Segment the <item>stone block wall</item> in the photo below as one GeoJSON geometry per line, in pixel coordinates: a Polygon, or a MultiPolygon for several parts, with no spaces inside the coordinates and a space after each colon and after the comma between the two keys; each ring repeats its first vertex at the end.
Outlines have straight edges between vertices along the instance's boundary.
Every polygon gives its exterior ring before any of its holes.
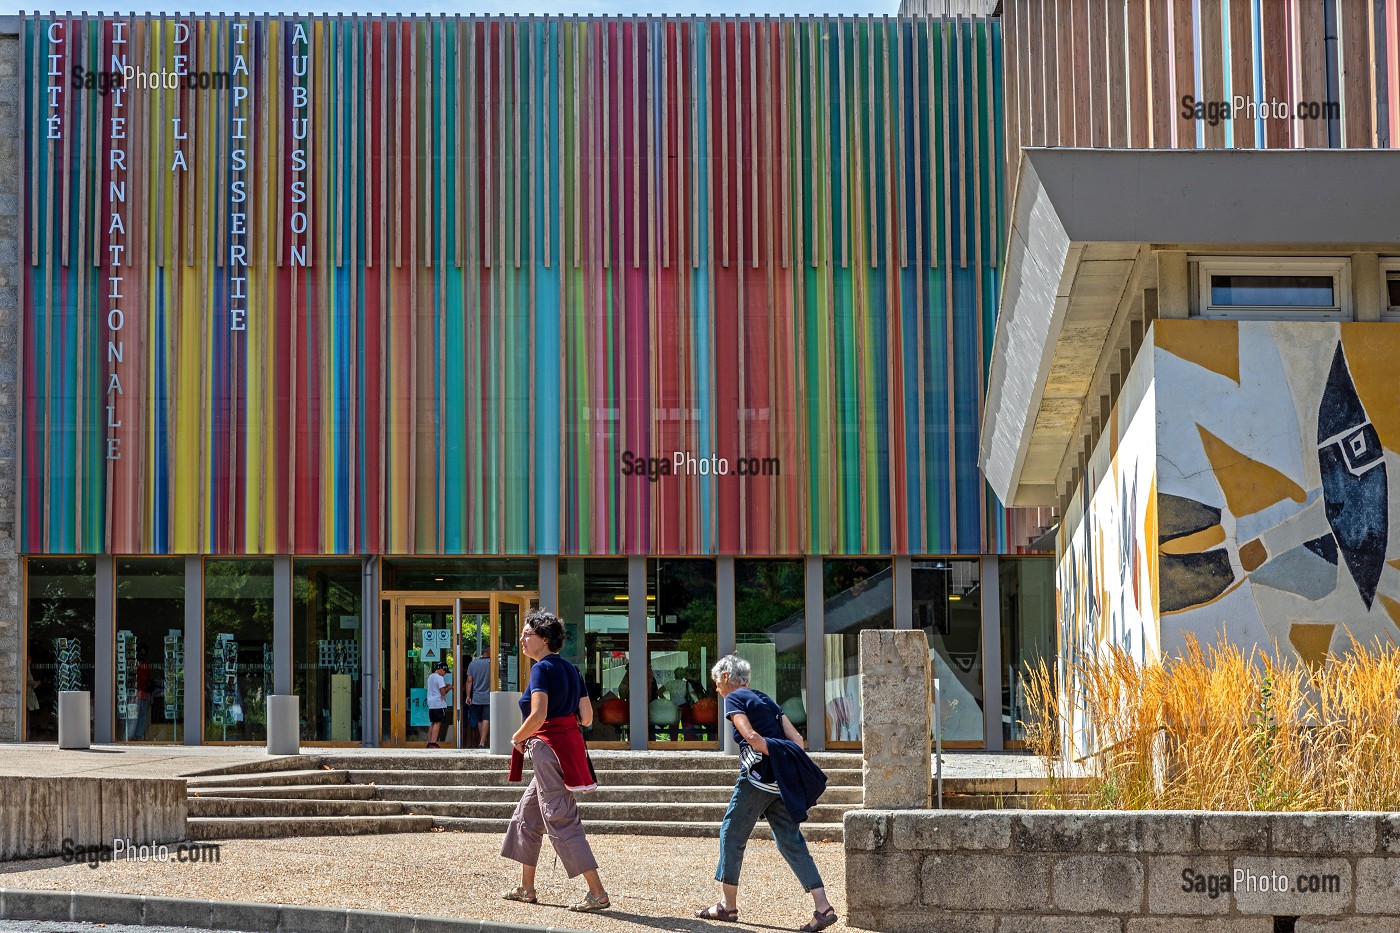
{"type": "Polygon", "coordinates": [[[23,689],[19,660],[21,574],[15,535],[16,445],[19,363],[18,356],[20,191],[22,180],[21,114],[22,86],[17,16],[0,16],[0,742],[18,740],[23,689]]]}
{"type": "Polygon", "coordinates": [[[847,921],[853,927],[899,933],[1272,933],[1279,928],[1301,933],[1395,933],[1400,930],[1400,814],[1330,813],[1294,814],[1167,812],[858,810],[845,816],[847,921]]]}
{"type": "Polygon", "coordinates": [[[0,776],[0,861],[60,855],[65,839],[78,846],[111,845],[118,838],[139,845],[176,842],[186,838],[187,802],[186,782],[182,779],[34,778],[0,776]]]}

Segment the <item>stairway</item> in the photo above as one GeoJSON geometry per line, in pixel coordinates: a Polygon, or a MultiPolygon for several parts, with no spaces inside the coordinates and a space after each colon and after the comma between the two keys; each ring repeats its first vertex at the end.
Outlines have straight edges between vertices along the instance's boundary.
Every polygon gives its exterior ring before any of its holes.
{"type": "MultiPolygon", "coordinates": [[[[466,832],[503,833],[525,785],[507,783],[508,759],[479,751],[445,751],[416,754],[357,753],[272,759],[189,777],[189,838],[193,840],[425,831],[435,827],[466,832]]],[[[587,832],[680,836],[716,836],[735,781],[737,759],[714,752],[596,752],[592,753],[600,788],[577,798],[587,832]]],[[[841,840],[843,812],[860,806],[862,795],[859,754],[817,753],[812,756],[830,777],[828,789],[802,829],[811,840],[841,840]]],[[[754,830],[759,838],[772,837],[765,822],[754,830]]]]}

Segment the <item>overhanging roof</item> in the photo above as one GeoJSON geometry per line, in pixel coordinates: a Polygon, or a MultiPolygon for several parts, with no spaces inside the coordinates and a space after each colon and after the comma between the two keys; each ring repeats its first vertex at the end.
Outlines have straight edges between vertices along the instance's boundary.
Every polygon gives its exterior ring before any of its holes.
{"type": "Polygon", "coordinates": [[[1106,341],[1138,251],[1148,244],[1208,244],[1215,249],[1330,245],[1333,250],[1356,244],[1400,243],[1400,152],[1385,150],[1155,150],[1024,149],[1013,206],[1001,298],[981,434],[981,463],[989,484],[1007,505],[1053,505],[1056,473],[1069,446],[1077,441],[1078,418],[1092,385],[1093,365],[1106,341]]]}

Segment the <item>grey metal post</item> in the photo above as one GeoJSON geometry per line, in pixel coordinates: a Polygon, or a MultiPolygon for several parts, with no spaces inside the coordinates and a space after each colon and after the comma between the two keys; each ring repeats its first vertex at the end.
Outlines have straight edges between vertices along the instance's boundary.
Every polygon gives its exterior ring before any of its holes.
{"type": "Polygon", "coordinates": [[[825,730],[824,615],[823,565],[821,556],[804,557],[804,610],[807,699],[806,703],[808,748],[813,751],[825,750],[826,734],[825,730]]]}
{"type": "MultiPolygon", "coordinates": [[[[717,653],[720,658],[737,650],[735,592],[735,557],[718,557],[716,564],[717,594],[717,653]]],[[[718,723],[723,751],[730,754],[738,754],[738,746],[733,737],[732,729],[728,728],[724,718],[720,717],[718,723]]],[[[702,683],[708,683],[709,671],[701,671],[702,683]]]]}
{"type": "Polygon", "coordinates": [[[893,587],[893,617],[894,629],[913,629],[912,584],[912,558],[908,556],[894,556],[893,561],[892,579],[893,587]]]}
{"type": "MultiPolygon", "coordinates": [[[[558,614],[560,610],[559,601],[558,558],[554,556],[540,556],[539,561],[539,569],[538,573],[540,606],[558,614]]],[[[582,618],[574,621],[582,623],[582,618]]]]}
{"type": "Polygon", "coordinates": [[[1001,632],[999,586],[999,558],[994,555],[982,556],[980,569],[981,597],[983,696],[985,746],[988,751],[1003,750],[1001,632]]]}
{"type": "Polygon", "coordinates": [[[452,629],[454,669],[450,672],[452,677],[453,718],[456,749],[460,750],[464,748],[464,734],[466,722],[464,713],[470,697],[463,697],[463,690],[467,662],[475,656],[469,652],[465,660],[462,651],[462,601],[459,597],[454,599],[452,629]]]}
{"type": "Polygon", "coordinates": [[[273,688],[276,695],[291,695],[293,691],[292,660],[293,646],[292,623],[292,560],[289,555],[273,557],[273,639],[274,643],[273,660],[273,688]]]}
{"type": "Polygon", "coordinates": [[[198,556],[186,556],[185,561],[184,651],[184,745],[198,745],[202,743],[203,701],[203,606],[204,598],[203,575],[203,559],[198,556]]]}
{"type": "Polygon", "coordinates": [[[114,738],[115,700],[115,666],[114,559],[109,555],[97,557],[95,561],[95,634],[93,678],[93,740],[99,744],[111,743],[114,738]]]}
{"type": "Polygon", "coordinates": [[[362,706],[361,719],[362,745],[366,747],[376,747],[380,741],[379,681],[380,633],[381,610],[379,592],[379,557],[372,555],[363,558],[361,576],[361,702],[362,706]]]}
{"type": "Polygon", "coordinates": [[[650,732],[648,717],[648,690],[647,601],[647,557],[631,555],[628,559],[629,631],[628,676],[629,680],[629,747],[633,750],[645,750],[650,732]]]}

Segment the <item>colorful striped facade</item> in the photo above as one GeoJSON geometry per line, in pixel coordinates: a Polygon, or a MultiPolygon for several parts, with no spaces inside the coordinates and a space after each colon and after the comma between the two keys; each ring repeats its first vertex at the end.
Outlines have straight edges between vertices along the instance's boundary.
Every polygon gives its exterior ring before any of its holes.
{"type": "Polygon", "coordinates": [[[909,554],[1006,552],[1027,544],[1043,517],[1002,510],[977,470],[978,421],[996,311],[1006,203],[1001,28],[998,19],[156,18],[23,18],[25,134],[21,259],[20,552],[39,554],[909,554]],[[114,71],[122,62],[141,71],[206,73],[215,88],[74,88],[73,70],[114,71]],[[671,459],[682,452],[681,476],[628,476],[630,456],[671,459]],[[723,460],[729,475],[698,475],[723,460]]]}

